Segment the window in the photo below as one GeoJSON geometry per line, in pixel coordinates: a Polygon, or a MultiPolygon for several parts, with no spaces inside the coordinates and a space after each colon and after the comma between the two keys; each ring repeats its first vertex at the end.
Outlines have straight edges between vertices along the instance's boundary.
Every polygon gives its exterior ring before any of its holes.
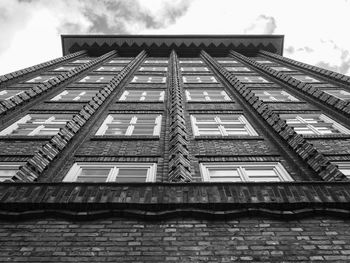
{"type": "Polygon", "coordinates": [[[57,114],[53,115],[47,114],[28,114],[13,124],[6,128],[0,132],[0,136],[10,135],[13,136],[26,136],[49,135],[56,135],[59,131],[59,130],[65,126],[67,122],[71,120],[72,115],[64,114],[57,114]]]}
{"type": "Polygon", "coordinates": [[[75,163],[71,168],[63,180],[65,182],[93,182],[97,183],[106,182],[115,182],[120,183],[129,182],[154,182],[156,173],[156,163],[75,163]]]}
{"type": "Polygon", "coordinates": [[[79,82],[86,83],[107,83],[113,79],[114,75],[103,75],[105,76],[98,75],[94,75],[92,76],[87,76],[80,80],[79,81],[79,82]]]}
{"type": "Polygon", "coordinates": [[[103,67],[99,67],[96,71],[111,71],[115,72],[120,71],[125,67],[117,66],[101,66],[103,67]]]}
{"type": "Polygon", "coordinates": [[[294,70],[286,67],[270,67],[273,69],[277,71],[292,71],[294,70]]]}
{"type": "Polygon", "coordinates": [[[145,60],[144,63],[149,64],[167,64],[168,62],[168,60],[145,60]]]}
{"type": "Polygon", "coordinates": [[[217,81],[215,77],[213,76],[183,76],[183,82],[186,83],[217,83],[217,81]]]}
{"type": "Polygon", "coordinates": [[[227,67],[225,68],[229,71],[240,72],[246,72],[251,71],[249,68],[245,67],[227,67]]]}
{"type": "Polygon", "coordinates": [[[229,101],[231,100],[224,90],[185,90],[187,101],[229,101]]]}
{"type": "Polygon", "coordinates": [[[288,125],[292,126],[297,133],[305,135],[317,135],[338,134],[350,134],[350,130],[349,130],[340,124],[328,117],[323,114],[281,114],[280,117],[286,121],[288,125]]]}
{"type": "Polygon", "coordinates": [[[182,64],[187,64],[185,63],[190,64],[196,64],[197,63],[201,64],[204,62],[201,60],[179,60],[179,63],[182,64]]]}
{"type": "Polygon", "coordinates": [[[8,100],[17,95],[24,92],[23,90],[3,90],[1,91],[0,92],[0,101],[8,100]]]}
{"type": "Polygon", "coordinates": [[[254,90],[251,92],[254,92],[256,96],[257,96],[262,100],[266,102],[282,101],[287,102],[295,102],[299,101],[299,100],[285,91],[281,90],[254,90]]]}
{"type": "Polygon", "coordinates": [[[256,62],[264,64],[267,64],[274,63],[274,62],[267,60],[261,60],[257,59],[256,62]]]}
{"type": "Polygon", "coordinates": [[[97,92],[97,90],[65,90],[59,94],[50,100],[53,101],[89,101],[97,92]]]}
{"type": "Polygon", "coordinates": [[[350,162],[331,162],[336,165],[337,165],[339,170],[348,178],[350,179],[350,162]]]}
{"type": "Polygon", "coordinates": [[[312,83],[319,82],[320,82],[320,81],[312,77],[305,75],[290,75],[294,78],[302,82],[312,83]]]}
{"type": "Polygon", "coordinates": [[[330,90],[322,90],[325,92],[333,96],[338,98],[339,99],[346,101],[350,101],[350,92],[346,91],[342,89],[332,89],[330,90]]]}
{"type": "Polygon", "coordinates": [[[128,136],[135,135],[148,135],[159,136],[160,134],[161,119],[161,115],[151,114],[139,114],[135,115],[129,114],[110,114],[105,120],[98,131],[97,131],[96,135],[124,135],[128,136]]]}
{"type": "Polygon", "coordinates": [[[91,61],[91,59],[81,59],[77,60],[70,63],[79,64],[87,63],[91,61]]]}
{"type": "Polygon", "coordinates": [[[12,177],[15,176],[21,165],[22,167],[23,163],[11,162],[1,162],[0,165],[0,182],[2,182],[6,180],[11,180],[12,177]]]}
{"type": "Polygon", "coordinates": [[[238,63],[238,61],[232,60],[217,60],[218,63],[225,64],[233,64],[238,63]]]}
{"type": "Polygon", "coordinates": [[[76,68],[75,66],[64,66],[54,69],[54,71],[68,71],[72,70],[76,68]]]}
{"type": "Polygon", "coordinates": [[[258,76],[236,76],[237,79],[242,82],[249,83],[267,83],[270,81],[268,81],[262,77],[258,76]]]}
{"type": "Polygon", "coordinates": [[[128,63],[132,60],[128,59],[122,59],[124,60],[121,59],[119,60],[112,60],[107,63],[110,64],[123,64],[128,63]]]}
{"type": "Polygon", "coordinates": [[[289,181],[293,181],[289,174],[279,162],[248,162],[242,163],[239,162],[235,163],[204,163],[200,164],[200,170],[202,175],[203,181],[212,182],[268,182],[289,181]]]}
{"type": "Polygon", "coordinates": [[[181,71],[185,72],[189,72],[204,71],[208,71],[210,70],[206,67],[181,67],[181,71]]]}
{"type": "Polygon", "coordinates": [[[125,90],[119,100],[122,101],[164,101],[164,97],[165,91],[149,90],[125,90]]]}
{"type": "Polygon", "coordinates": [[[212,135],[223,136],[227,136],[231,135],[236,136],[255,136],[259,135],[256,132],[243,115],[234,114],[228,115],[206,115],[191,115],[192,128],[195,136],[212,135]]]}
{"type": "Polygon", "coordinates": [[[39,76],[32,79],[25,81],[28,83],[44,83],[49,81],[50,80],[55,78],[57,76],[47,75],[45,76],[39,76]]]}
{"type": "Polygon", "coordinates": [[[140,76],[134,76],[131,82],[134,83],[165,83],[166,81],[166,77],[158,76],[151,76],[153,77],[148,76],[144,76],[138,75],[140,76]]]}
{"type": "Polygon", "coordinates": [[[140,67],[139,71],[159,71],[164,72],[168,70],[168,68],[166,67],[140,67]]]}

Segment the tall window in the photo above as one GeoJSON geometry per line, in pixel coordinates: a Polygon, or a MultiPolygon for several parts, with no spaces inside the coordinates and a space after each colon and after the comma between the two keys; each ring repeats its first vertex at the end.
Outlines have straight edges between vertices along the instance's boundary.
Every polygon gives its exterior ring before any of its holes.
{"type": "Polygon", "coordinates": [[[350,101],[350,92],[342,89],[331,89],[327,90],[322,90],[325,92],[333,96],[338,98],[339,99],[346,101],[350,101]]]}
{"type": "Polygon", "coordinates": [[[203,180],[209,182],[268,182],[289,181],[293,181],[289,174],[279,162],[234,162],[232,163],[204,163],[200,164],[200,168],[203,180]]]}
{"type": "Polygon", "coordinates": [[[311,83],[313,83],[320,82],[320,81],[312,77],[305,75],[290,75],[294,78],[302,82],[311,83]]]}
{"type": "Polygon", "coordinates": [[[227,67],[225,68],[229,71],[238,72],[246,72],[251,71],[249,68],[245,67],[227,67]]]}
{"type": "Polygon", "coordinates": [[[66,182],[115,182],[120,183],[129,182],[154,182],[156,173],[156,163],[75,163],[67,174],[63,181],[66,182]]]}
{"type": "Polygon", "coordinates": [[[169,69],[166,67],[140,67],[139,71],[153,71],[158,72],[156,71],[161,72],[165,72],[169,69]]]}
{"type": "Polygon", "coordinates": [[[13,162],[1,162],[0,165],[0,182],[2,182],[6,180],[10,180],[13,176],[15,176],[21,165],[22,167],[23,163],[13,162]]]}
{"type": "Polygon", "coordinates": [[[278,67],[270,67],[273,69],[277,71],[293,71],[293,69],[289,69],[291,68],[276,66],[278,67]]]}
{"type": "Polygon", "coordinates": [[[134,76],[131,82],[134,83],[165,83],[166,81],[166,77],[158,76],[144,76],[140,75],[138,76],[134,76]]]}
{"type": "Polygon", "coordinates": [[[215,77],[213,76],[183,76],[183,82],[186,83],[217,83],[217,81],[215,77]]]}
{"type": "Polygon", "coordinates": [[[38,76],[32,79],[25,81],[28,83],[43,83],[47,82],[52,79],[56,78],[56,76],[48,75],[44,75],[46,76],[38,76]]]}
{"type": "Polygon", "coordinates": [[[15,90],[10,89],[12,90],[4,90],[0,91],[0,101],[8,100],[17,95],[19,95],[19,94],[24,92],[23,90],[13,89],[15,90]]]}
{"type": "Polygon", "coordinates": [[[185,90],[187,101],[230,101],[230,99],[229,97],[224,90],[185,90]]]}
{"type": "Polygon", "coordinates": [[[186,72],[199,72],[197,71],[201,72],[208,71],[210,70],[206,67],[181,67],[181,71],[186,72]]]}
{"type": "Polygon", "coordinates": [[[105,120],[98,131],[97,131],[96,135],[124,135],[128,136],[135,135],[149,135],[158,136],[160,135],[161,119],[161,115],[153,114],[110,114],[105,120]]]}
{"type": "Polygon", "coordinates": [[[292,126],[297,133],[307,135],[316,135],[339,134],[350,134],[350,130],[328,117],[323,114],[281,114],[280,117],[286,121],[288,125],[292,126]]]}
{"type": "Polygon", "coordinates": [[[191,115],[192,128],[195,136],[211,135],[224,136],[255,136],[259,135],[256,132],[243,115],[234,114],[228,115],[201,115],[191,115]]]}
{"type": "Polygon", "coordinates": [[[63,66],[59,67],[53,70],[56,71],[68,71],[72,70],[76,68],[75,66],[63,66]]]}
{"type": "Polygon", "coordinates": [[[115,75],[102,75],[104,76],[98,75],[89,75],[91,76],[87,76],[80,80],[79,81],[79,82],[84,83],[106,83],[110,81],[111,81],[114,76],[115,75]]]}
{"type": "Polygon", "coordinates": [[[291,95],[287,92],[282,90],[253,90],[253,91],[257,97],[258,96],[261,100],[268,102],[280,101],[289,102],[295,102],[299,101],[298,99],[291,95]]]}
{"type": "Polygon", "coordinates": [[[122,101],[163,101],[164,99],[164,97],[165,91],[153,90],[125,90],[119,100],[122,101]]]}
{"type": "Polygon", "coordinates": [[[99,91],[95,90],[65,90],[59,94],[50,100],[53,101],[88,101],[99,91]]]}
{"type": "Polygon", "coordinates": [[[96,71],[103,71],[116,72],[120,71],[125,67],[119,66],[101,66],[103,67],[99,67],[96,71]]]}
{"type": "Polygon", "coordinates": [[[247,83],[265,83],[269,82],[269,81],[263,78],[264,77],[256,76],[236,76],[237,79],[242,82],[247,83]]]}
{"type": "Polygon", "coordinates": [[[10,135],[13,136],[28,136],[49,135],[56,135],[59,131],[59,130],[65,126],[67,122],[71,120],[72,115],[66,114],[28,114],[13,124],[6,128],[0,132],[0,136],[10,135]]]}

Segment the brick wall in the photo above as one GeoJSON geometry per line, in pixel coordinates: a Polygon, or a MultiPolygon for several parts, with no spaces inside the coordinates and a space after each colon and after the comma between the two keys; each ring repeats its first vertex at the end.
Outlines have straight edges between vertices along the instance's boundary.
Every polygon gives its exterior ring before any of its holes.
{"type": "Polygon", "coordinates": [[[20,222],[0,222],[0,262],[7,262],[176,262],[311,262],[350,262],[350,256],[350,220],[315,218],[286,221],[258,218],[252,219],[244,218],[222,221],[183,219],[160,221],[147,221],[128,219],[107,219],[91,221],[74,221],[49,219],[20,222]]]}

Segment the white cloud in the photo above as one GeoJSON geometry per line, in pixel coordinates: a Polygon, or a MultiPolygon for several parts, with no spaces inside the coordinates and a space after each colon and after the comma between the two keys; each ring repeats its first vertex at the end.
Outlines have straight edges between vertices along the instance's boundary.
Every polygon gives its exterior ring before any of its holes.
{"type": "Polygon", "coordinates": [[[181,0],[140,0],[136,1],[124,0],[95,0],[91,1],[73,0],[58,0],[54,1],[44,0],[27,0],[20,3],[11,0],[5,1],[10,3],[0,2],[0,30],[7,33],[0,36],[0,74],[27,66],[60,56],[61,52],[59,34],[64,33],[117,33],[150,34],[265,34],[272,33],[285,35],[285,55],[292,58],[312,64],[323,66],[342,73],[350,74],[349,64],[350,60],[350,39],[344,30],[350,23],[350,1],[342,0],[283,0],[195,0],[191,1],[181,0]]]}

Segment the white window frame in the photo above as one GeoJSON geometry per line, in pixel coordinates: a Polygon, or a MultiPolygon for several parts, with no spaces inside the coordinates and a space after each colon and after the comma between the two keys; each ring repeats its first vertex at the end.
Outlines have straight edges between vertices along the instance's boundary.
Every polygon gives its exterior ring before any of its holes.
{"type": "Polygon", "coordinates": [[[252,90],[252,92],[262,100],[265,102],[296,102],[301,101],[295,97],[287,92],[283,90],[252,90]],[[288,99],[289,100],[282,100],[278,98],[281,96],[282,96],[288,99]],[[271,94],[271,92],[279,92],[280,94],[281,95],[276,94],[278,95],[271,94]],[[266,97],[267,97],[267,99],[263,99],[266,97]]]}
{"type": "Polygon", "coordinates": [[[209,72],[209,69],[206,67],[181,67],[181,71],[184,72],[209,72]]]}
{"type": "Polygon", "coordinates": [[[137,75],[139,76],[134,76],[131,82],[132,83],[152,83],[157,84],[162,83],[166,83],[166,77],[160,76],[151,76],[137,75]],[[152,82],[153,78],[161,80],[161,81],[152,82]],[[143,80],[143,78],[148,78],[148,80],[143,80]],[[140,80],[141,78],[141,82],[140,80]]]}
{"type": "Polygon", "coordinates": [[[283,66],[275,66],[271,67],[271,68],[277,71],[281,71],[281,72],[285,71],[286,72],[292,71],[294,70],[283,66]]]}
{"type": "Polygon", "coordinates": [[[167,64],[168,62],[168,60],[146,60],[142,63],[149,64],[167,64]]]}
{"type": "MultiPolygon", "coordinates": [[[[200,163],[200,170],[202,177],[203,181],[208,182],[214,181],[211,179],[209,170],[212,169],[225,170],[226,167],[228,171],[229,170],[237,170],[239,176],[241,180],[240,182],[256,182],[251,180],[248,175],[245,171],[246,168],[256,168],[256,170],[263,170],[263,168],[272,168],[279,180],[280,181],[276,180],[276,182],[283,181],[293,181],[292,177],[289,174],[280,162],[229,162],[231,163],[225,162],[217,162],[213,163],[200,163]]],[[[228,182],[226,179],[221,182],[228,182]]],[[[272,182],[270,179],[265,182],[272,182]]],[[[231,182],[237,182],[236,180],[231,182]]],[[[259,182],[264,182],[260,180],[259,182]]]]}
{"type": "MultiPolygon", "coordinates": [[[[115,117],[122,116],[130,116],[130,120],[126,131],[125,134],[115,135],[118,136],[132,136],[134,129],[136,123],[137,125],[138,116],[143,115],[147,115],[145,114],[109,114],[104,121],[98,130],[95,135],[100,136],[105,135],[106,132],[108,128],[108,125],[112,123],[115,117]]],[[[136,135],[139,136],[160,136],[161,124],[162,119],[162,115],[159,115],[153,114],[156,115],[155,121],[153,129],[153,134],[145,135],[136,135]]],[[[110,135],[108,136],[112,136],[114,135],[110,135]]]]}
{"type": "Polygon", "coordinates": [[[107,83],[109,82],[113,79],[114,75],[89,75],[90,76],[86,76],[78,81],[80,83],[107,83]],[[94,76],[99,77],[97,80],[91,80],[91,77],[96,77],[94,76]],[[108,79],[105,80],[105,76],[106,77],[108,76],[108,79]],[[109,77],[112,77],[110,80],[109,77]]]}
{"type": "Polygon", "coordinates": [[[299,81],[305,83],[319,83],[322,81],[320,81],[317,79],[316,79],[313,77],[306,75],[290,75],[290,76],[299,81]],[[304,79],[298,78],[299,77],[304,77],[304,79]],[[305,80],[305,79],[309,79],[310,81],[305,80]]]}
{"type": "Polygon", "coordinates": [[[99,67],[99,68],[94,71],[96,72],[119,72],[125,67],[119,66],[103,66],[99,67]]]}
{"type": "Polygon", "coordinates": [[[52,134],[38,134],[43,131],[41,130],[47,129],[45,125],[51,126],[49,125],[57,124],[58,128],[49,128],[52,129],[57,129],[57,133],[58,133],[60,129],[64,127],[65,125],[69,120],[68,120],[63,123],[63,120],[61,124],[62,127],[59,126],[60,123],[56,123],[54,122],[56,119],[58,115],[67,117],[72,118],[72,116],[68,114],[55,114],[57,115],[47,114],[28,114],[22,118],[6,128],[1,131],[0,132],[0,136],[1,136],[23,136],[21,135],[13,134],[11,133],[13,132],[19,128],[19,125],[23,124],[23,125],[27,124],[29,125],[33,124],[33,125],[37,124],[37,127],[35,128],[30,132],[26,135],[23,135],[24,136],[35,136],[37,135],[44,136],[48,135],[53,136],[52,134]],[[40,115],[42,119],[43,118],[47,119],[43,122],[41,122],[35,123],[35,118],[34,118],[34,122],[30,124],[28,122],[33,119],[33,116],[37,116],[35,115],[40,115]]]}
{"type": "Polygon", "coordinates": [[[237,64],[240,62],[233,60],[217,60],[218,63],[223,64],[237,64]]]}
{"type": "MultiPolygon", "coordinates": [[[[43,76],[38,76],[29,80],[26,81],[26,83],[43,83],[47,82],[52,79],[56,78],[58,76],[52,76],[49,78],[43,81],[40,81],[40,79],[42,79],[44,75],[41,75],[43,76]]],[[[47,75],[45,75],[45,76],[49,76],[47,75]]]]}
{"type": "Polygon", "coordinates": [[[199,76],[187,75],[182,77],[183,79],[183,83],[195,83],[193,84],[200,83],[218,83],[218,80],[214,77],[216,76],[199,76]],[[193,79],[196,78],[197,82],[193,82],[193,79]],[[206,79],[202,81],[201,78],[203,77],[206,79]],[[189,82],[187,78],[190,78],[190,80],[189,82]],[[211,81],[208,80],[210,79],[211,81]]]}
{"type": "Polygon", "coordinates": [[[256,61],[256,62],[264,64],[270,64],[275,63],[273,61],[258,59],[254,61],[256,61]]]}
{"type": "Polygon", "coordinates": [[[164,101],[165,91],[155,90],[125,90],[119,99],[119,101],[147,101],[164,101]],[[128,99],[128,95],[130,95],[130,93],[137,92],[137,91],[142,92],[140,95],[140,99],[136,100],[132,100],[128,99]],[[159,92],[158,100],[151,100],[147,99],[147,97],[149,94],[149,92],[159,92]]]}
{"type": "Polygon", "coordinates": [[[252,126],[245,117],[241,114],[234,114],[230,115],[224,114],[218,115],[208,114],[205,116],[213,116],[216,124],[218,125],[218,129],[220,133],[220,135],[216,134],[207,134],[209,133],[203,134],[202,135],[197,125],[198,122],[197,122],[196,118],[197,114],[190,116],[191,120],[192,128],[194,136],[258,136],[258,134],[252,126]],[[234,135],[230,134],[227,132],[227,128],[225,128],[225,124],[231,124],[226,122],[222,122],[220,118],[222,116],[231,116],[229,117],[237,116],[237,120],[241,122],[248,134],[238,135],[234,135]]]}
{"type": "Polygon", "coordinates": [[[0,162],[0,182],[2,182],[6,180],[11,180],[11,177],[5,176],[1,173],[1,171],[6,169],[8,170],[12,170],[17,172],[20,168],[20,167],[24,165],[24,163],[22,162],[0,162]]]}
{"type": "Polygon", "coordinates": [[[334,161],[334,162],[332,161],[333,164],[337,165],[339,170],[349,179],[350,179],[350,161],[334,161]],[[347,172],[343,171],[345,170],[349,171],[347,172]]]}
{"type": "Polygon", "coordinates": [[[224,90],[185,90],[186,98],[188,102],[195,101],[204,101],[202,102],[211,101],[231,101],[230,97],[227,94],[224,90]],[[208,93],[208,91],[211,92],[216,92],[221,93],[219,94],[223,96],[223,99],[221,100],[213,100],[208,93]],[[203,94],[203,98],[205,99],[197,99],[199,98],[194,99],[191,97],[197,96],[190,93],[193,91],[198,92],[202,92],[203,94]]]}
{"type": "Polygon", "coordinates": [[[341,100],[346,101],[350,101],[350,91],[349,91],[342,89],[323,89],[324,92],[341,100]],[[342,92],[346,94],[344,94],[342,95],[348,98],[340,97],[342,96],[341,94],[342,92]]]}
{"type": "Polygon", "coordinates": [[[159,72],[167,72],[168,70],[168,68],[166,67],[153,67],[149,66],[145,67],[146,66],[141,66],[138,71],[144,72],[144,71],[148,72],[146,71],[159,72]]]}
{"type": "Polygon", "coordinates": [[[127,59],[121,60],[116,59],[112,60],[106,63],[111,64],[122,64],[129,63],[132,61],[130,60],[125,60],[127,59]]]}
{"type": "Polygon", "coordinates": [[[190,64],[201,64],[205,63],[201,60],[179,60],[179,63],[182,64],[187,64],[185,63],[190,64]]]}
{"type": "Polygon", "coordinates": [[[16,96],[24,92],[24,90],[15,90],[10,89],[6,90],[1,90],[0,92],[0,96],[2,96],[4,96],[9,93],[14,93],[13,95],[9,95],[9,97],[6,97],[3,99],[0,97],[0,101],[2,101],[9,100],[15,96],[16,96]]]}
{"type": "Polygon", "coordinates": [[[128,168],[133,169],[141,168],[139,169],[148,169],[145,182],[155,182],[157,167],[156,163],[102,163],[104,162],[88,163],[78,162],[73,164],[73,165],[63,180],[63,182],[75,182],[83,169],[86,168],[102,168],[111,169],[107,177],[106,182],[115,182],[118,175],[119,169],[123,168],[126,169],[128,168]]]}
{"type": "MultiPolygon", "coordinates": [[[[296,119],[300,122],[297,124],[305,124],[303,125],[309,129],[309,130],[313,132],[313,134],[298,132],[297,130],[296,132],[303,135],[316,135],[325,136],[334,134],[336,135],[339,133],[330,133],[324,134],[319,131],[316,127],[326,127],[330,125],[335,129],[339,131],[342,134],[350,134],[350,130],[335,121],[327,116],[323,114],[280,114],[281,118],[285,120],[293,118],[294,119],[296,119]],[[323,126],[320,124],[315,125],[314,123],[306,122],[304,118],[308,119],[312,118],[316,120],[318,119],[323,121],[325,125],[323,126]]],[[[294,128],[293,124],[287,122],[287,124],[294,128]]],[[[301,126],[295,125],[297,126],[295,128],[297,127],[303,127],[301,126]]]]}
{"type": "Polygon", "coordinates": [[[247,67],[226,67],[226,71],[227,70],[231,72],[252,72],[250,71],[252,70],[247,67]]]}
{"type": "Polygon", "coordinates": [[[236,76],[240,82],[247,83],[269,83],[270,81],[261,76],[257,76],[255,75],[253,76],[239,75],[240,76],[236,76]],[[255,80],[251,80],[248,78],[256,78],[261,80],[259,81],[255,80]],[[247,78],[249,79],[242,80],[242,78],[247,78]]]}
{"type": "Polygon", "coordinates": [[[99,91],[97,90],[72,90],[68,89],[63,91],[51,99],[50,101],[88,101],[99,91]],[[64,96],[69,95],[69,91],[70,93],[72,91],[77,92],[81,92],[78,94],[72,99],[65,98],[64,96]],[[83,97],[88,93],[88,94],[93,93],[95,93],[90,96],[90,95],[86,98],[83,97]]]}

